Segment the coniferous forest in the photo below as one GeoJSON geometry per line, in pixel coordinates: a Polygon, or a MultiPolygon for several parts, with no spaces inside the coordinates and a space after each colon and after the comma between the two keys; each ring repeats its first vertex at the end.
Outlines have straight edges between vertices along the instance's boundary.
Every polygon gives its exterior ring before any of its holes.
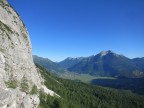
{"type": "Polygon", "coordinates": [[[60,78],[57,77],[48,72],[47,70],[42,67],[36,64],[37,68],[39,68],[43,78],[45,79],[45,85],[50,89],[56,92],[61,97],[52,97],[43,93],[44,92],[40,91],[40,108],[144,108],[144,96],[132,93],[131,91],[126,90],[122,90],[114,89],[106,87],[95,86],[87,84],[81,82],[68,80],[60,78]]]}

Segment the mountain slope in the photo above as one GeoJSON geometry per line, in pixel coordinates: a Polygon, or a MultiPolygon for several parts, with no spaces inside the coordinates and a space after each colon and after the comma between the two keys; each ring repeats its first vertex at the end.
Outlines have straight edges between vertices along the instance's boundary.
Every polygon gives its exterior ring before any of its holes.
{"type": "Polygon", "coordinates": [[[65,72],[65,69],[58,64],[52,61],[47,58],[43,58],[35,55],[33,55],[33,58],[34,62],[44,67],[48,70],[52,72],[58,73],[65,72]]]}
{"type": "Polygon", "coordinates": [[[58,62],[58,64],[65,68],[67,68],[71,67],[80,62],[83,58],[84,57],[74,58],[69,57],[64,60],[60,62],[58,62]]]}
{"type": "Polygon", "coordinates": [[[129,91],[119,90],[108,88],[98,86],[94,86],[86,84],[80,82],[76,82],[69,80],[58,78],[49,73],[49,72],[42,67],[38,65],[36,66],[42,71],[40,71],[42,75],[45,80],[45,85],[46,85],[60,95],[63,98],[58,98],[50,97],[41,93],[40,96],[41,103],[40,104],[41,108],[46,108],[50,107],[55,108],[143,108],[144,106],[144,102],[143,104],[144,98],[144,97],[139,95],[134,94],[129,91]]]}
{"type": "Polygon", "coordinates": [[[132,59],[133,61],[139,69],[139,70],[144,71],[144,57],[142,58],[136,58],[132,59]]]}

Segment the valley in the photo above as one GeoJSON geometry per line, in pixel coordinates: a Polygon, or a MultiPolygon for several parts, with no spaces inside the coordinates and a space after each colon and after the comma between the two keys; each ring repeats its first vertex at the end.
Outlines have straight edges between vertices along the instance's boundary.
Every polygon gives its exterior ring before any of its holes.
{"type": "Polygon", "coordinates": [[[81,57],[73,58],[69,57],[64,60],[60,62],[54,62],[46,58],[39,57],[37,56],[33,56],[34,62],[39,64],[44,67],[50,71],[57,73],[64,73],[66,72],[71,73],[84,74],[88,74],[92,76],[105,77],[113,77],[117,78],[122,77],[131,78],[135,78],[144,77],[144,66],[143,68],[144,63],[144,59],[142,58],[137,58],[131,59],[123,55],[112,52],[114,51],[109,50],[107,51],[103,51],[95,55],[87,57],[81,57]]]}
{"type": "Polygon", "coordinates": [[[136,0],[130,1],[126,0],[122,1],[110,1],[106,0],[102,1],[95,0],[91,1],[85,0],[67,1],[55,0],[35,1],[27,0],[29,1],[0,0],[0,108],[144,108],[144,61],[143,42],[144,38],[143,37],[143,13],[144,7],[142,1],[137,2],[136,0]],[[116,52],[122,52],[124,55],[116,52]],[[46,56],[53,59],[46,58],[46,56]],[[106,51],[101,51],[102,49],[106,51]]]}
{"type": "MultiPolygon", "coordinates": [[[[119,55],[110,51],[105,51],[107,52],[102,52],[94,56],[86,57],[87,58],[82,57],[76,58],[70,58],[70,57],[61,62],[55,63],[53,62],[54,69],[60,68],[64,70],[62,71],[56,71],[55,69],[55,75],[61,78],[68,79],[72,80],[76,82],[81,82],[93,85],[98,85],[100,86],[113,88],[123,90],[128,90],[132,92],[137,94],[144,95],[144,87],[143,66],[142,68],[144,61],[143,63],[144,58],[140,58],[130,59],[122,55],[119,55]],[[96,68],[90,68],[89,64],[91,64],[94,66],[92,67],[97,67],[98,66],[97,64],[99,64],[99,70],[98,68],[99,71],[94,74],[95,73],[91,73],[93,69],[95,69],[96,72],[97,70],[96,68]],[[82,71],[70,71],[69,69],[72,67],[77,67],[78,66],[76,65],[81,66],[77,69],[82,71]],[[111,70],[110,67],[116,68],[115,69],[115,71],[110,71],[111,70]],[[109,63],[108,66],[106,65],[104,65],[104,63],[109,63]],[[89,69],[89,72],[85,71],[85,69],[89,69]],[[86,66],[86,68],[83,68],[83,66],[86,66]],[[129,70],[128,72],[124,72],[127,70],[129,70]],[[95,64],[96,62],[98,63],[96,64],[95,64]],[[109,71],[107,71],[108,68],[109,71]],[[81,64],[82,64],[84,65],[80,65],[81,64]],[[109,65],[109,68],[106,67],[108,67],[109,65]],[[106,62],[105,60],[106,58],[106,62]]],[[[42,66],[51,72],[50,68],[49,63],[46,59],[42,59],[42,58],[37,56],[37,61],[35,60],[36,58],[34,58],[35,63],[36,63],[42,66]],[[39,59],[41,59],[41,63],[40,61],[39,59]]]]}
{"type": "Polygon", "coordinates": [[[98,78],[98,76],[94,76],[87,74],[82,74],[74,73],[66,72],[68,73],[64,73],[59,75],[61,78],[73,80],[82,82],[90,84],[92,80],[99,79],[115,79],[117,78],[111,77],[103,77],[99,76],[98,78]]]}

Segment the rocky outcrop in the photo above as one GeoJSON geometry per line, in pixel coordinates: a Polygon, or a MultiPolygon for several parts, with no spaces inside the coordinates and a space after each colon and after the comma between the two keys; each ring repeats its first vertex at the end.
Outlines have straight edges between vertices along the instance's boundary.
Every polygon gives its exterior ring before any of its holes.
{"type": "Polygon", "coordinates": [[[27,78],[28,82],[30,86],[31,85],[29,82],[31,82],[37,86],[38,87],[40,87],[41,83],[39,76],[34,65],[32,57],[31,50],[32,49],[28,34],[28,33],[23,23],[20,18],[20,17],[10,6],[7,2],[3,0],[3,1],[0,2],[0,53],[1,65],[1,69],[3,72],[3,77],[4,81],[6,81],[10,79],[10,77],[14,77],[12,78],[18,81],[16,82],[22,82],[20,81],[24,78],[23,77],[27,78]]]}
{"type": "Polygon", "coordinates": [[[0,89],[0,108],[37,108],[39,103],[39,97],[38,99],[37,95],[26,95],[26,93],[22,92],[17,89],[13,90],[7,89],[3,90],[5,89],[0,89]]]}
{"type": "Polygon", "coordinates": [[[0,108],[37,108],[37,107],[39,103],[39,99],[37,95],[30,95],[30,93],[34,85],[38,90],[42,88],[41,82],[43,81],[40,75],[37,71],[33,62],[32,54],[31,52],[32,48],[27,30],[25,26],[20,17],[12,7],[8,4],[6,0],[0,0],[0,108]]]}

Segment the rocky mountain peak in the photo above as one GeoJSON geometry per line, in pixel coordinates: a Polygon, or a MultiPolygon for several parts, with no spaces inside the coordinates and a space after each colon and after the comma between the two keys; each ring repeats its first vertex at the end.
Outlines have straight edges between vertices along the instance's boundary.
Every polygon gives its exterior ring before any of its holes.
{"type": "Polygon", "coordinates": [[[110,50],[106,51],[103,51],[98,54],[102,57],[107,55],[108,54],[114,54],[114,52],[110,50]]]}

